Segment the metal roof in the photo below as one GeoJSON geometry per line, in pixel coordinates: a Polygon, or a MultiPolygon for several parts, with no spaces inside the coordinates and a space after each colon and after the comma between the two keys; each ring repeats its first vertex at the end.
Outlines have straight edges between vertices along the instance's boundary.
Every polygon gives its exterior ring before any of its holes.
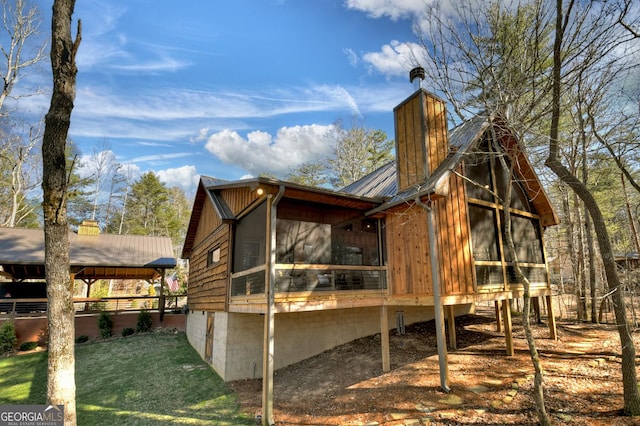
{"type": "MultiPolygon", "coordinates": [[[[125,278],[148,279],[158,278],[160,270],[176,267],[176,261],[173,251],[172,242],[169,237],[106,234],[90,235],[80,235],[69,231],[69,251],[71,272],[79,279],[125,278]]],[[[44,232],[40,229],[12,228],[0,228],[0,261],[5,275],[18,280],[31,278],[44,279],[44,232]]]]}

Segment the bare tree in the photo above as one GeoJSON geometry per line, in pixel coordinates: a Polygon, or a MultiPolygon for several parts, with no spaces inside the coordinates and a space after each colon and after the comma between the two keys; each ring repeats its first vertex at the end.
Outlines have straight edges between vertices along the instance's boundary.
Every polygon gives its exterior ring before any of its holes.
{"type": "Polygon", "coordinates": [[[27,198],[27,193],[40,184],[39,173],[35,173],[36,161],[39,157],[33,154],[33,149],[39,141],[40,135],[37,127],[32,127],[27,137],[20,135],[2,135],[6,145],[0,150],[0,171],[2,186],[0,193],[5,201],[0,209],[0,226],[12,227],[24,224],[26,220],[34,215],[35,206],[27,198]]]}
{"type": "MultiPolygon", "coordinates": [[[[38,34],[40,22],[39,9],[35,6],[30,6],[26,0],[2,0],[2,24],[4,32],[8,35],[9,45],[0,45],[0,50],[4,60],[0,72],[3,82],[2,89],[0,93],[0,116],[6,116],[4,109],[5,100],[12,95],[13,88],[23,70],[32,66],[43,59],[46,46],[45,41],[30,55],[26,53],[25,48],[38,34]]],[[[25,94],[20,96],[29,96],[25,94]]]]}
{"type": "Polygon", "coordinates": [[[621,343],[624,405],[624,411],[629,415],[640,415],[640,398],[635,367],[635,347],[629,329],[624,300],[623,288],[617,272],[610,239],[602,213],[595,199],[585,184],[567,169],[558,155],[561,135],[561,112],[564,86],[575,82],[576,74],[587,68],[596,73],[602,69],[602,59],[606,61],[605,67],[611,66],[617,60],[609,56],[615,48],[623,46],[628,39],[617,30],[615,18],[604,4],[586,4],[570,1],[565,5],[563,0],[556,0],[556,15],[552,81],[552,105],[551,124],[549,132],[549,151],[546,165],[580,197],[591,216],[603,263],[608,286],[612,294],[615,316],[621,343]]]}
{"type": "Polygon", "coordinates": [[[64,405],[64,424],[72,426],[76,424],[74,332],[73,286],[70,279],[69,256],[69,240],[66,205],[68,180],[65,151],[72,109],[75,96],[77,67],[75,61],[81,38],[81,25],[79,20],[75,41],[70,33],[75,0],[55,0],[53,5],[52,26],[51,62],[53,77],[53,91],[49,110],[45,117],[45,128],[42,145],[43,163],[43,203],[45,246],[45,270],[47,282],[49,341],[47,399],[50,404],[64,405]]]}

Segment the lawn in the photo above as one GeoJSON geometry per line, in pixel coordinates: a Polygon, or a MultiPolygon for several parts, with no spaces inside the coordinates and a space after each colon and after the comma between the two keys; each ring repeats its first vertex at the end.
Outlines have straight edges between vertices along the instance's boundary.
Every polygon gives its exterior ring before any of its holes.
{"type": "MultiPolygon", "coordinates": [[[[149,333],[76,345],[76,385],[77,417],[79,425],[255,425],[254,419],[240,412],[236,397],[217,374],[204,362],[189,344],[184,333],[149,333]]],[[[0,405],[17,404],[44,404],[46,399],[47,367],[47,351],[42,351],[0,358],[0,405]]]]}

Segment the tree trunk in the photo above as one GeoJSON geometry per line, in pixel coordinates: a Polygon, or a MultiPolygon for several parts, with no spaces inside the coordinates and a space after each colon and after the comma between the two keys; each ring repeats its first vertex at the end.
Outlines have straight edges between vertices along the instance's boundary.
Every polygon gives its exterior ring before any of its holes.
{"type": "Polygon", "coordinates": [[[580,201],[574,192],[574,215],[576,223],[575,230],[576,231],[577,261],[576,270],[577,268],[576,281],[576,286],[575,290],[577,307],[577,318],[580,322],[586,319],[586,309],[585,300],[586,296],[585,292],[586,284],[586,259],[584,243],[584,225],[583,214],[580,207],[580,201]]]}
{"type": "MultiPolygon", "coordinates": [[[[544,396],[544,379],[538,351],[531,328],[530,319],[531,304],[530,289],[530,282],[523,272],[518,259],[511,229],[511,211],[510,209],[512,193],[512,182],[514,162],[512,162],[509,168],[509,177],[504,200],[503,201],[504,212],[505,242],[511,257],[517,281],[522,283],[523,287],[523,326],[534,371],[534,399],[539,422],[543,426],[551,425],[551,421],[546,410],[544,396]]],[[[502,167],[506,169],[507,165],[503,157],[499,157],[502,167]]]]}
{"type": "Polygon", "coordinates": [[[585,214],[585,231],[587,244],[588,262],[590,297],[591,306],[590,313],[592,323],[597,323],[596,283],[597,283],[596,277],[595,258],[595,247],[594,245],[592,228],[590,222],[590,218],[589,214],[585,214]]]}
{"type": "Polygon", "coordinates": [[[624,412],[629,415],[640,415],[640,394],[638,388],[635,366],[635,347],[628,326],[622,288],[617,272],[610,239],[602,214],[593,196],[585,185],[581,182],[563,165],[558,156],[559,150],[559,132],[561,111],[563,57],[563,44],[565,33],[566,20],[563,0],[556,0],[556,16],[553,55],[552,86],[551,117],[549,136],[549,152],[545,163],[559,178],[573,189],[583,201],[591,217],[599,247],[605,273],[614,306],[614,311],[621,344],[624,405],[624,412]]]}
{"type": "Polygon", "coordinates": [[[45,129],[42,146],[43,168],[43,202],[45,249],[45,271],[47,284],[49,340],[47,399],[48,403],[54,405],[64,405],[64,422],[67,426],[76,424],[75,382],[74,331],[73,284],[70,276],[69,259],[69,240],[66,203],[67,189],[67,181],[65,148],[75,95],[76,75],[75,55],[80,41],[80,25],[78,21],[78,33],[74,43],[71,36],[71,21],[75,0],[55,0],[53,4],[51,58],[53,77],[53,91],[49,110],[45,117],[45,129]]]}

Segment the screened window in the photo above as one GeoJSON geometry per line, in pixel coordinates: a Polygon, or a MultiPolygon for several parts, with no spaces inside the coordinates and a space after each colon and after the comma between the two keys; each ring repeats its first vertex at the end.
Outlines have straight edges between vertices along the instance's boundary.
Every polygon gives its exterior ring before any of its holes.
{"type": "MultiPolygon", "coordinates": [[[[537,220],[519,216],[512,213],[511,218],[511,229],[518,261],[526,263],[544,263],[543,256],[541,235],[537,220]]],[[[504,253],[507,261],[513,261],[508,250],[504,253]]]]}
{"type": "Polygon", "coordinates": [[[500,255],[498,247],[495,212],[493,209],[486,208],[475,205],[469,205],[469,214],[472,237],[474,260],[493,261],[500,260],[500,255]]]}
{"type": "Polygon", "coordinates": [[[265,263],[266,221],[266,216],[267,212],[266,203],[263,203],[238,221],[235,231],[233,267],[235,272],[246,270],[265,263]]]}

